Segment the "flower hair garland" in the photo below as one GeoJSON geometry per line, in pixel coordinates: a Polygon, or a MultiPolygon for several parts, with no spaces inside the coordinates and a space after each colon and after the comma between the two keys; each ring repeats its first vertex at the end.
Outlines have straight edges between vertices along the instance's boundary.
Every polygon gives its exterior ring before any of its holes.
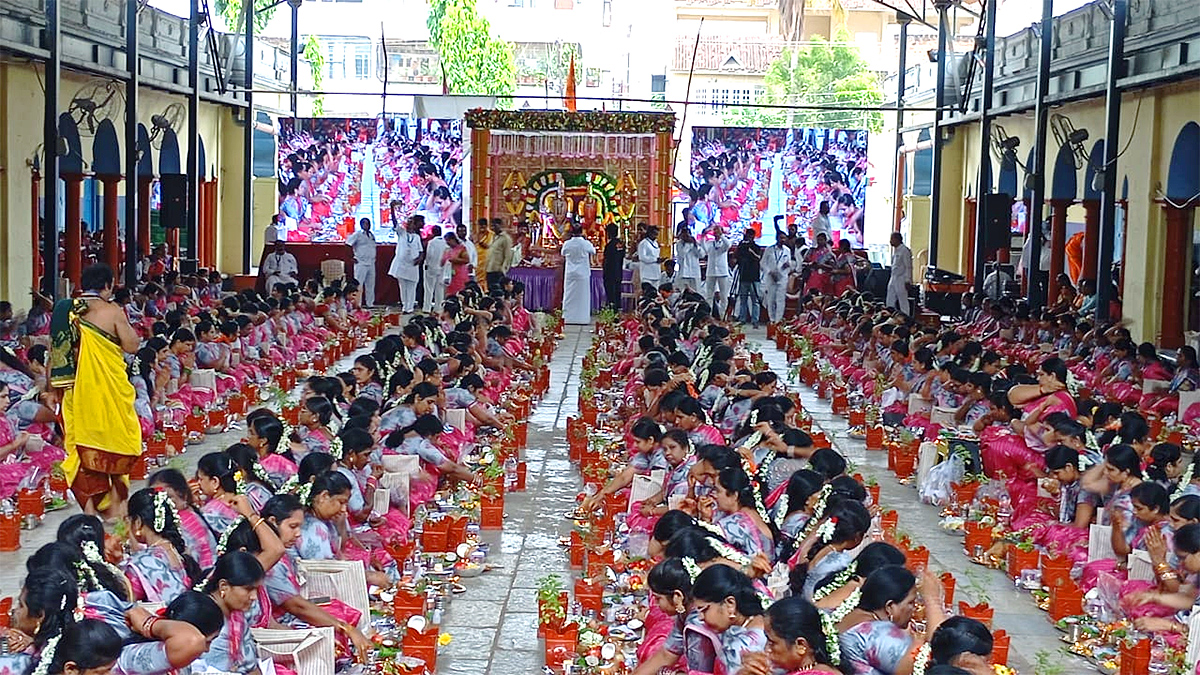
{"type": "Polygon", "coordinates": [[[234,472],[233,476],[236,486],[236,494],[245,496],[247,487],[245,473],[243,470],[239,469],[234,472]]]}
{"type": "Polygon", "coordinates": [[[177,524],[178,517],[170,497],[165,491],[157,492],[154,497],[154,531],[161,534],[167,526],[177,524]]]}
{"type": "Polygon", "coordinates": [[[829,614],[835,626],[843,620],[853,610],[858,607],[862,597],[862,592],[860,588],[852,591],[842,603],[829,614]]]}
{"type": "Polygon", "coordinates": [[[837,625],[841,619],[830,613],[820,612],[822,628],[826,643],[826,648],[831,665],[837,666],[840,665],[841,659],[839,636],[837,625]]]}
{"type": "Polygon", "coordinates": [[[681,560],[683,567],[688,574],[691,582],[695,582],[696,578],[700,575],[701,570],[693,558],[689,557],[683,557],[681,560]]]}
{"type": "Polygon", "coordinates": [[[311,506],[311,495],[314,482],[310,481],[298,487],[295,493],[296,497],[306,506],[311,506]]]}
{"type": "Polygon", "coordinates": [[[81,549],[84,559],[90,563],[104,566],[119,579],[124,576],[124,572],[107,561],[101,554],[99,548],[94,541],[84,541],[81,545],[81,549]]]}
{"type": "Polygon", "coordinates": [[[330,449],[329,454],[336,460],[340,461],[344,459],[344,451],[342,439],[338,435],[334,435],[330,443],[330,449]]]}
{"type": "Polygon", "coordinates": [[[53,637],[48,640],[39,658],[37,666],[31,675],[47,675],[50,667],[55,657],[57,648],[62,638],[61,633],[53,637]]]}
{"type": "Polygon", "coordinates": [[[831,582],[814,591],[812,600],[817,601],[826,597],[838,590],[846,586],[855,575],[857,571],[857,561],[852,561],[849,565],[835,576],[831,582]]]}
{"type": "Polygon", "coordinates": [[[832,493],[832,486],[829,484],[825,484],[818,495],[818,499],[813,509],[813,513],[805,527],[796,538],[795,540],[799,542],[803,542],[816,531],[821,524],[828,498],[832,493]]]}
{"type": "Polygon", "coordinates": [[[80,592],[81,598],[83,592],[94,590],[99,590],[103,588],[95,574],[94,570],[82,560],[77,560],[75,563],[77,582],[80,592]]]}
{"type": "Polygon", "coordinates": [[[217,558],[227,552],[229,539],[239,525],[246,520],[244,516],[238,516],[222,533],[217,544],[216,554],[217,558]]]}
{"type": "Polygon", "coordinates": [[[831,541],[836,529],[837,521],[837,517],[831,517],[820,524],[816,530],[818,544],[822,546],[827,545],[831,541]]]}
{"type": "Polygon", "coordinates": [[[1189,463],[1183,475],[1180,477],[1177,490],[1171,495],[1171,502],[1183,496],[1186,489],[1193,479],[1195,466],[1195,460],[1194,462],[1189,463]]]}
{"type": "Polygon", "coordinates": [[[283,454],[286,448],[290,448],[291,438],[295,431],[294,427],[281,419],[283,430],[280,437],[280,441],[277,443],[274,454],[283,454]]]}
{"type": "Polygon", "coordinates": [[[294,474],[286,479],[284,483],[279,486],[278,493],[281,494],[296,494],[299,487],[299,481],[298,474],[294,474]]]}
{"type": "Polygon", "coordinates": [[[717,526],[709,522],[703,520],[697,519],[696,524],[703,529],[711,533],[720,537],[724,537],[724,532],[717,526]]]}
{"type": "Polygon", "coordinates": [[[931,649],[929,643],[924,643],[918,649],[914,657],[912,675],[925,675],[927,667],[931,657],[931,649]]]}
{"type": "Polygon", "coordinates": [[[255,462],[252,468],[252,472],[255,478],[263,483],[267,486],[274,488],[274,483],[269,474],[259,463],[255,462]]]}
{"type": "Polygon", "coordinates": [[[778,529],[782,529],[784,523],[788,515],[789,498],[786,490],[780,497],[776,504],[776,510],[777,514],[775,520],[775,524],[778,529]]]}
{"type": "Polygon", "coordinates": [[[740,566],[748,566],[751,562],[749,557],[725,543],[711,537],[705,539],[711,547],[717,552],[718,556],[736,564],[740,566]]]}

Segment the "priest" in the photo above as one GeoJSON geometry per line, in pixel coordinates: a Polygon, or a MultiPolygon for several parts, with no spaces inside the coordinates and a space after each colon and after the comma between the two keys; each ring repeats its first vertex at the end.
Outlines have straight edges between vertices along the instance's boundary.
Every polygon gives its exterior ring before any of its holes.
{"type": "Polygon", "coordinates": [[[597,251],[594,245],[583,236],[580,226],[572,225],[568,232],[569,238],[563,243],[561,251],[564,261],[564,278],[563,309],[564,321],[568,324],[589,324],[591,311],[591,258],[597,251]]]}

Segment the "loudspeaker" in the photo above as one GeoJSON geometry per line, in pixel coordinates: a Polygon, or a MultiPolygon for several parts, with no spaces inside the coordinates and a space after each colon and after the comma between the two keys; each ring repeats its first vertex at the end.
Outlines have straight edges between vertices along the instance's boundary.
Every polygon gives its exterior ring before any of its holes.
{"type": "Polygon", "coordinates": [[[185,227],[187,222],[187,202],[188,176],[180,174],[161,175],[161,195],[160,222],[163,227],[169,229],[185,227]]]}
{"type": "Polygon", "coordinates": [[[1002,193],[991,193],[983,195],[983,210],[984,220],[980,228],[983,238],[985,250],[989,252],[1011,248],[1011,218],[1013,199],[1010,195],[1002,193]]]}

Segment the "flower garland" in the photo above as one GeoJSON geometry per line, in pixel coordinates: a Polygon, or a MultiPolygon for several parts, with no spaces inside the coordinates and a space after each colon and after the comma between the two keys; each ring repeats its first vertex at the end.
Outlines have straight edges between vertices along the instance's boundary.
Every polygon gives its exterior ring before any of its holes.
{"type": "Polygon", "coordinates": [[[300,485],[299,482],[298,474],[293,474],[280,485],[277,494],[296,494],[300,485]]]}
{"type": "Polygon", "coordinates": [[[302,485],[297,488],[295,494],[302,504],[306,506],[311,506],[311,495],[313,484],[311,481],[302,485]]]}
{"type": "Polygon", "coordinates": [[[835,532],[837,524],[837,517],[831,517],[820,524],[816,530],[817,541],[820,546],[827,545],[831,540],[835,532]]]}
{"type": "Polygon", "coordinates": [[[256,461],[253,465],[252,470],[254,477],[269,487],[274,488],[274,484],[268,472],[259,464],[256,461]]]}
{"type": "Polygon", "coordinates": [[[236,486],[236,494],[245,496],[247,488],[245,477],[245,474],[240,468],[234,472],[233,476],[236,486]]]}
{"type": "Polygon", "coordinates": [[[344,451],[342,439],[337,435],[333,435],[330,445],[330,449],[329,454],[336,460],[340,460],[344,459],[344,451]]]}
{"type": "Polygon", "coordinates": [[[283,430],[278,444],[276,445],[275,454],[282,454],[288,449],[290,449],[291,438],[295,431],[294,427],[281,419],[283,430]]]}
{"type": "Polygon", "coordinates": [[[693,584],[700,574],[701,570],[693,558],[689,557],[683,557],[681,560],[683,567],[689,576],[690,580],[693,584]]]}
{"type": "Polygon", "coordinates": [[[775,524],[778,529],[782,529],[784,523],[788,515],[789,498],[786,490],[780,497],[776,504],[776,513],[775,524]]]}
{"type": "Polygon", "coordinates": [[[813,514],[803,530],[796,538],[796,542],[803,542],[816,531],[818,527],[822,524],[821,520],[824,514],[828,498],[832,493],[832,485],[826,484],[822,488],[818,496],[818,501],[814,507],[813,514]]]}
{"type": "Polygon", "coordinates": [[[853,590],[842,603],[829,614],[832,619],[835,626],[843,620],[852,611],[857,608],[861,600],[862,594],[861,588],[853,590]]]}
{"type": "Polygon", "coordinates": [[[813,596],[814,601],[820,600],[828,596],[834,592],[846,586],[852,578],[856,575],[857,569],[857,561],[852,561],[849,565],[835,576],[831,582],[814,591],[813,596]]]}
{"type": "Polygon", "coordinates": [[[168,523],[168,514],[171,507],[170,498],[165,492],[157,492],[154,496],[154,517],[153,528],[156,533],[161,533],[166,527],[168,523]]]}
{"type": "Polygon", "coordinates": [[[104,559],[100,552],[99,547],[92,541],[84,541],[81,545],[81,549],[84,558],[87,562],[104,566],[119,579],[124,576],[124,572],[104,559]]]}
{"type": "Polygon", "coordinates": [[[920,646],[915,655],[913,664],[912,675],[925,675],[927,667],[931,657],[931,649],[929,644],[925,643],[920,646]]]}
{"type": "Polygon", "coordinates": [[[713,538],[709,537],[705,539],[713,549],[717,552],[718,556],[743,567],[750,564],[750,558],[725,543],[713,538]]]}
{"type": "Polygon", "coordinates": [[[518,131],[550,131],[584,133],[639,134],[673,133],[675,125],[675,113],[641,112],[560,111],[546,110],[496,110],[474,109],[465,112],[464,119],[469,127],[480,129],[498,129],[518,131]]]}
{"type": "MultiPolygon", "coordinates": [[[[43,649],[38,661],[38,663],[32,675],[47,675],[50,667],[55,657],[56,651],[62,638],[61,633],[49,639],[43,649]]],[[[64,606],[60,611],[66,608],[64,606]]]]}
{"type": "Polygon", "coordinates": [[[247,519],[243,516],[238,516],[221,535],[217,544],[216,552],[216,557],[223,555],[228,549],[228,543],[231,536],[240,524],[247,519]]]}
{"type": "Polygon", "coordinates": [[[822,629],[826,642],[826,647],[830,664],[836,666],[840,665],[841,659],[839,636],[837,625],[841,619],[835,618],[834,614],[820,612],[822,629]]]}
{"type": "Polygon", "coordinates": [[[100,590],[103,588],[95,574],[94,570],[82,560],[75,561],[77,581],[79,587],[82,592],[100,590]]]}
{"type": "Polygon", "coordinates": [[[1180,477],[1177,490],[1171,495],[1171,502],[1183,496],[1186,489],[1191,482],[1194,475],[1195,461],[1189,463],[1183,475],[1180,477]]]}

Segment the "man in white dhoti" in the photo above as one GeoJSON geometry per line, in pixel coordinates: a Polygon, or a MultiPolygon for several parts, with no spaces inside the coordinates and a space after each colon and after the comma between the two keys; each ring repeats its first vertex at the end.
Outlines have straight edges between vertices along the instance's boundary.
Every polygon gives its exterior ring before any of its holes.
{"type": "Polygon", "coordinates": [[[346,239],[346,243],[352,248],[354,255],[354,265],[353,276],[360,286],[364,308],[375,305],[375,271],[377,243],[371,230],[371,221],[367,218],[362,218],[359,223],[359,228],[346,239]]]}
{"type": "Polygon", "coordinates": [[[432,237],[426,245],[425,252],[423,286],[424,290],[423,309],[427,312],[439,312],[444,301],[446,285],[446,269],[443,263],[443,257],[448,249],[448,245],[442,234],[441,226],[434,225],[431,231],[432,237]]]}
{"type": "Polygon", "coordinates": [[[719,223],[708,228],[712,238],[704,243],[702,249],[702,256],[706,258],[708,262],[705,283],[705,296],[712,307],[714,316],[723,316],[728,300],[731,280],[728,258],[730,243],[726,237],[723,228],[719,223]]]}
{"type": "Polygon", "coordinates": [[[298,271],[298,264],[295,256],[286,251],[285,241],[279,238],[275,243],[274,251],[266,257],[260,270],[260,276],[265,277],[265,290],[269,295],[277,285],[292,285],[299,286],[298,271]]]}
{"type": "Polygon", "coordinates": [[[912,252],[903,242],[903,235],[898,232],[892,232],[890,242],[892,252],[891,271],[886,293],[886,302],[887,306],[896,308],[906,315],[910,315],[910,306],[908,290],[908,285],[912,283],[912,252]]]}
{"type": "Polygon", "coordinates": [[[399,283],[401,308],[405,314],[415,311],[417,283],[421,273],[420,262],[423,251],[419,233],[420,229],[418,217],[414,216],[407,221],[404,228],[397,227],[397,241],[395,253],[388,273],[399,283]]]}
{"type": "Polygon", "coordinates": [[[597,251],[594,245],[581,235],[579,226],[573,226],[570,231],[570,237],[562,246],[561,252],[564,259],[564,281],[563,304],[564,321],[568,324],[589,324],[591,309],[591,258],[597,251]]]}
{"type": "Polygon", "coordinates": [[[762,282],[764,298],[764,303],[768,312],[769,321],[776,323],[782,320],[785,309],[789,278],[793,270],[793,253],[786,241],[778,239],[766,249],[761,260],[762,282]]]}

